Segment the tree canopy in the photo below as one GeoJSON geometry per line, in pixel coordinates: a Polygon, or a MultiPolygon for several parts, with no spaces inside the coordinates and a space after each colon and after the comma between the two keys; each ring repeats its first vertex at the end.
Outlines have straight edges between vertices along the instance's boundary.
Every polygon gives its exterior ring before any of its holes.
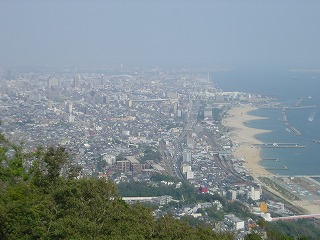
{"type": "Polygon", "coordinates": [[[129,205],[122,200],[114,183],[100,179],[86,178],[79,178],[79,168],[71,164],[67,151],[61,147],[38,148],[35,152],[26,153],[21,146],[16,146],[8,141],[0,133],[0,239],[120,239],[234,239],[230,233],[215,233],[210,228],[192,227],[185,222],[177,220],[170,216],[159,218],[154,218],[150,209],[139,204],[129,205]]]}

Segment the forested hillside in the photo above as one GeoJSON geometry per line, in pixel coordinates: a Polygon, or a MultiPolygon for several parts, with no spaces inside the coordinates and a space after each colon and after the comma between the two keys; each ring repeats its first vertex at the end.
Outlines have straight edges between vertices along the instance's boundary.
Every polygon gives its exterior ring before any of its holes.
{"type": "Polygon", "coordinates": [[[216,233],[209,229],[191,227],[186,223],[167,216],[157,219],[152,216],[152,211],[141,205],[127,205],[120,197],[115,186],[112,182],[98,179],[78,179],[79,169],[71,164],[65,149],[61,147],[44,149],[39,148],[33,153],[25,152],[22,147],[11,144],[0,134],[0,239],[137,239],[233,239],[232,233],[216,233]]]}
{"type": "MultiPolygon", "coordinates": [[[[100,179],[79,177],[80,169],[76,166],[71,164],[67,151],[61,147],[49,147],[45,149],[40,147],[33,152],[29,152],[22,148],[9,142],[4,136],[0,133],[0,239],[8,240],[23,239],[132,239],[234,239],[232,232],[222,233],[217,233],[208,228],[191,226],[187,223],[188,219],[181,221],[169,216],[158,218],[153,217],[151,210],[139,204],[129,205],[122,200],[117,188],[113,182],[100,179]]],[[[317,239],[318,231],[313,225],[306,228],[308,223],[303,221],[295,223],[264,223],[259,225],[267,230],[268,239],[317,239]]],[[[263,239],[258,235],[254,233],[247,235],[245,239],[263,239]]],[[[122,187],[122,191],[131,191],[129,187],[122,187]]],[[[213,196],[206,200],[206,195],[200,195],[208,202],[213,196]]]]}

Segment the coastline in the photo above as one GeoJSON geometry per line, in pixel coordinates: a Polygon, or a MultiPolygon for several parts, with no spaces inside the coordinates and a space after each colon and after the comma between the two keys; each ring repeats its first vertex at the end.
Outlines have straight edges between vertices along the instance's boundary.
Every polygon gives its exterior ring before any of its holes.
{"type": "MultiPolygon", "coordinates": [[[[260,176],[271,178],[276,176],[265,169],[260,165],[261,157],[261,149],[253,144],[261,144],[262,142],[255,138],[256,134],[271,132],[270,130],[257,129],[246,127],[244,123],[252,120],[265,119],[267,118],[256,116],[251,115],[248,113],[259,108],[248,105],[242,105],[237,107],[233,107],[227,111],[227,116],[223,119],[222,124],[227,127],[231,128],[231,131],[229,132],[229,136],[232,141],[234,145],[232,150],[233,155],[238,159],[242,159],[245,161],[244,165],[248,171],[248,172],[257,182],[261,181],[257,178],[260,176]]],[[[293,201],[283,196],[278,192],[272,188],[266,186],[268,190],[277,195],[281,197],[295,206],[303,209],[310,213],[320,213],[320,203],[316,201],[309,201],[303,200],[293,201]]]]}
{"type": "Polygon", "coordinates": [[[250,115],[248,113],[259,108],[248,105],[240,105],[242,106],[232,108],[227,111],[227,115],[222,122],[224,126],[231,128],[229,136],[232,141],[234,146],[232,151],[234,156],[239,159],[243,159],[245,162],[245,166],[251,175],[256,179],[260,176],[265,176],[267,177],[274,176],[260,165],[261,157],[261,149],[253,144],[258,144],[263,143],[254,137],[261,133],[271,132],[267,130],[251,128],[245,126],[245,122],[253,120],[264,119],[266,118],[250,115]]]}

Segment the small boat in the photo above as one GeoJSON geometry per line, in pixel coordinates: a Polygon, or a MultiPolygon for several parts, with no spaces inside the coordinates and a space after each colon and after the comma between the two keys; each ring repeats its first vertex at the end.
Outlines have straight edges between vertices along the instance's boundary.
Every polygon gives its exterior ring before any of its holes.
{"type": "Polygon", "coordinates": [[[308,118],[309,121],[313,121],[316,115],[316,111],[313,111],[308,118]]]}

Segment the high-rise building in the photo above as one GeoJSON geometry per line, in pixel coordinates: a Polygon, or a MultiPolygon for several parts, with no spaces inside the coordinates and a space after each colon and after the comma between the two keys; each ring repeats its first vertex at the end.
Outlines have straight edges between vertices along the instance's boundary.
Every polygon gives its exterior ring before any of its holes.
{"type": "Polygon", "coordinates": [[[130,170],[132,173],[133,174],[137,174],[141,173],[141,165],[140,163],[135,157],[131,156],[126,156],[125,159],[129,161],[130,165],[130,170]]]}
{"type": "Polygon", "coordinates": [[[103,73],[102,75],[101,73],[100,84],[100,85],[105,86],[106,84],[105,78],[103,73]]]}
{"type": "Polygon", "coordinates": [[[52,90],[58,87],[59,87],[59,80],[55,78],[51,77],[50,76],[47,80],[47,88],[52,90]]]}
{"type": "Polygon", "coordinates": [[[191,172],[192,170],[190,165],[184,163],[183,165],[182,163],[182,173],[184,174],[188,172],[191,172]]]}
{"type": "Polygon", "coordinates": [[[183,152],[183,162],[186,163],[191,163],[192,161],[192,153],[190,149],[185,149],[183,152]]]}
{"type": "Polygon", "coordinates": [[[71,114],[73,109],[73,106],[71,102],[66,102],[65,105],[65,112],[71,114]]]}
{"type": "Polygon", "coordinates": [[[74,122],[75,119],[73,115],[69,113],[64,113],[63,116],[63,120],[70,123],[74,122]]]}
{"type": "Polygon", "coordinates": [[[79,88],[80,86],[80,75],[76,75],[73,80],[73,84],[72,84],[74,88],[79,88]]]}
{"type": "Polygon", "coordinates": [[[250,191],[248,193],[248,198],[250,198],[255,201],[258,200],[260,200],[261,190],[259,189],[257,190],[253,187],[251,187],[250,191]]]}
{"type": "Polygon", "coordinates": [[[189,180],[195,179],[194,178],[194,172],[190,171],[186,172],[186,179],[189,180]]]}
{"type": "Polygon", "coordinates": [[[174,115],[177,115],[178,108],[178,104],[176,101],[173,105],[173,111],[174,115]]]}
{"type": "Polygon", "coordinates": [[[236,200],[237,196],[237,191],[233,190],[229,190],[227,193],[226,199],[227,198],[229,200],[234,201],[232,200],[236,200]]]}
{"type": "Polygon", "coordinates": [[[102,98],[102,103],[104,104],[108,104],[109,102],[109,100],[107,96],[103,95],[102,98]]]}
{"type": "Polygon", "coordinates": [[[116,156],[109,154],[102,154],[103,159],[107,164],[112,165],[116,163],[116,156]]]}
{"type": "Polygon", "coordinates": [[[187,146],[189,149],[193,149],[194,145],[194,142],[192,132],[193,134],[192,129],[188,129],[186,133],[187,142],[187,146]]]}
{"type": "Polygon", "coordinates": [[[245,227],[244,221],[240,219],[234,215],[232,214],[227,214],[229,215],[225,215],[225,219],[227,220],[224,222],[235,230],[237,230],[244,229],[245,227]]]}

